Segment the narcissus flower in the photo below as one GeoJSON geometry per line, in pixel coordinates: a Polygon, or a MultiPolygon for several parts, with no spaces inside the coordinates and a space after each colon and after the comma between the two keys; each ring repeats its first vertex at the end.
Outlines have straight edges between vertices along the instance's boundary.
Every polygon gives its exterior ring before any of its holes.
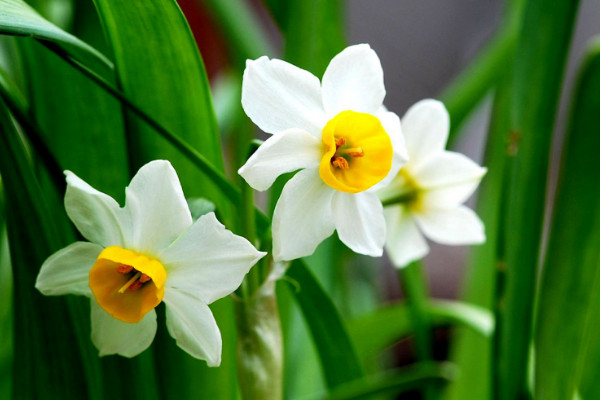
{"type": "Polygon", "coordinates": [[[445,150],[449,129],[449,116],[443,104],[434,100],[423,100],[410,108],[402,120],[403,131],[410,160],[400,171],[392,183],[378,193],[386,206],[384,210],[387,227],[386,249],[394,265],[401,267],[426,255],[429,249],[423,235],[438,243],[450,245],[477,244],[485,241],[484,228],[482,222],[472,210],[462,205],[476,189],[486,170],[461,154],[445,150]]]}
{"type": "Polygon", "coordinates": [[[219,366],[221,355],[221,336],[208,304],[229,294],[237,288],[248,271],[265,253],[259,252],[244,238],[234,235],[220,224],[213,213],[206,214],[193,223],[192,218],[176,173],[168,161],[153,161],[142,167],[126,189],[126,204],[122,209],[113,198],[96,190],[72,173],[66,170],[67,188],[65,199],[65,207],[70,218],[84,237],[91,242],[77,242],[57,252],[45,261],[37,278],[36,287],[46,295],[76,294],[91,297],[92,339],[101,355],[118,354],[129,357],[139,354],[151,344],[157,328],[155,307],[163,300],[166,306],[167,328],[180,347],[194,357],[206,360],[210,366],[219,366]]]}
{"type": "Polygon", "coordinates": [[[264,57],[248,62],[244,74],[242,92],[242,105],[248,116],[264,131],[273,135],[256,151],[238,173],[254,188],[262,191],[268,189],[279,175],[301,169],[285,186],[275,208],[273,220],[273,252],[275,260],[291,260],[312,254],[320,242],[332,234],[336,228],[342,242],[356,252],[380,257],[385,240],[385,224],[381,203],[373,191],[389,183],[407,158],[399,118],[382,106],[385,93],[381,64],[376,54],[367,44],[350,46],[333,58],[326,70],[321,83],[317,77],[284,61],[264,57]]]}

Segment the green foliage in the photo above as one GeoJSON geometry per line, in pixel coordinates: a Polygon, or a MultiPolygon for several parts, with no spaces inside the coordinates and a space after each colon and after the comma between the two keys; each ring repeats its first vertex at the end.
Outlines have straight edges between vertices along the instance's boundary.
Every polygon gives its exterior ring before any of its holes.
{"type": "Polygon", "coordinates": [[[505,243],[506,285],[499,294],[498,302],[501,316],[498,322],[498,338],[496,386],[500,400],[529,397],[526,380],[533,316],[533,308],[541,242],[549,151],[565,62],[579,2],[568,0],[548,2],[540,0],[532,0],[526,3],[514,65],[511,95],[511,129],[508,146],[507,183],[505,220],[502,239],[505,243]]]}
{"type": "MultiPolygon", "coordinates": [[[[600,186],[596,184],[599,164],[596,150],[600,145],[600,135],[594,133],[600,121],[600,42],[596,41],[589,52],[580,73],[573,99],[573,107],[566,139],[551,231],[538,304],[535,343],[536,370],[535,393],[540,399],[571,399],[581,384],[585,367],[597,367],[597,328],[600,321],[598,310],[600,303],[600,208],[600,186]]],[[[600,392],[595,388],[590,392],[582,391],[583,398],[596,398],[600,392]]]]}

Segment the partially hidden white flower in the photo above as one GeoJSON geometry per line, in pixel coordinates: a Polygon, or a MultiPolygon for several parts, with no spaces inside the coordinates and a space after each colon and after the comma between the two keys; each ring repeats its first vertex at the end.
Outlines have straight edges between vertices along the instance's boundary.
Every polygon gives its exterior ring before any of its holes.
{"type": "Polygon", "coordinates": [[[449,129],[449,115],[443,104],[435,100],[427,99],[419,102],[411,107],[402,119],[403,130],[410,159],[390,185],[377,193],[386,205],[384,210],[387,227],[386,249],[395,267],[402,267],[413,261],[423,257],[430,251],[423,235],[436,242],[449,245],[477,244],[485,241],[484,227],[482,222],[472,210],[462,205],[472,194],[487,171],[462,154],[445,150],[449,129]]]}
{"type": "Polygon", "coordinates": [[[396,114],[387,111],[382,105],[385,93],[381,64],[375,52],[366,43],[348,47],[332,59],[325,72],[321,83],[317,77],[284,61],[264,57],[248,62],[243,76],[242,104],[246,114],[264,131],[271,135],[239,170],[239,174],[254,188],[261,191],[268,189],[280,174],[301,170],[287,182],[275,208],[273,219],[273,255],[276,260],[291,260],[312,254],[320,242],[337,230],[340,240],[355,252],[375,256],[382,255],[385,238],[385,224],[381,202],[373,191],[389,183],[407,158],[399,119],[396,114]]]}
{"type": "Polygon", "coordinates": [[[68,215],[80,232],[89,242],[76,242],[50,256],[44,263],[37,278],[36,288],[46,295],[74,294],[88,296],[91,300],[92,340],[101,355],[118,354],[132,358],[150,346],[157,328],[155,307],[163,300],[166,306],[167,329],[180,347],[194,357],[206,360],[209,366],[219,366],[221,357],[221,336],[208,304],[229,294],[237,288],[248,271],[265,253],[259,252],[244,238],[235,235],[221,225],[212,212],[193,222],[176,172],[168,161],[159,160],[148,163],[140,169],[126,189],[126,204],[122,209],[112,197],[98,191],[69,171],[65,171],[67,182],[65,205],[68,215]]]}

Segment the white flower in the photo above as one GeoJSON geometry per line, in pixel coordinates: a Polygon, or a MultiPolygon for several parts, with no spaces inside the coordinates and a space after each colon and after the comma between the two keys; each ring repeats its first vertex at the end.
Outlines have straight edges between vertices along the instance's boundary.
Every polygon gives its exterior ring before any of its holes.
{"type": "Polygon", "coordinates": [[[425,256],[430,250],[421,232],[430,239],[441,244],[456,245],[481,243],[485,241],[484,225],[473,211],[462,205],[476,189],[486,170],[461,154],[445,150],[449,129],[449,116],[443,104],[434,100],[423,100],[412,106],[402,120],[403,131],[410,160],[400,171],[390,185],[378,192],[385,204],[394,203],[384,208],[387,231],[386,249],[394,265],[400,267],[425,256]]]}
{"type": "Polygon", "coordinates": [[[381,202],[374,193],[374,189],[386,186],[407,159],[398,116],[382,107],[385,94],[382,69],[377,55],[367,44],[348,47],[332,59],[321,81],[312,74],[283,61],[264,57],[248,62],[244,74],[242,92],[242,105],[248,116],[264,131],[273,135],[256,151],[238,172],[254,189],[267,190],[279,175],[301,169],[285,186],[275,209],[273,219],[273,255],[276,260],[291,260],[312,254],[320,242],[337,230],[340,240],[356,252],[374,256],[382,255],[385,238],[385,224],[381,202]]]}
{"type": "Polygon", "coordinates": [[[157,328],[155,307],[163,300],[166,306],[167,328],[180,347],[194,357],[206,360],[209,366],[219,366],[221,355],[221,336],[208,304],[229,294],[237,288],[248,271],[265,253],[259,252],[244,238],[234,235],[220,224],[213,213],[202,216],[194,224],[176,173],[169,161],[152,161],[141,168],[126,189],[126,204],[122,209],[113,198],[96,190],[72,173],[66,170],[67,188],[65,199],[65,207],[70,218],[84,237],[91,242],[77,242],[57,252],[45,261],[37,278],[36,288],[46,295],[76,294],[91,297],[92,340],[102,355],[115,354],[132,357],[142,352],[151,344],[157,328]]]}

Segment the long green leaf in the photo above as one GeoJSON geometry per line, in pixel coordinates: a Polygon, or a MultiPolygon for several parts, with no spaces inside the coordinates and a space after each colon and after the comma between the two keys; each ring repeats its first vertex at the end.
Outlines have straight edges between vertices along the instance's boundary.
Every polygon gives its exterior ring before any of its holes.
{"type": "MultiPolygon", "coordinates": [[[[349,324],[349,332],[359,355],[363,360],[367,360],[377,355],[395,342],[415,332],[409,308],[405,302],[381,308],[372,313],[353,320],[349,324]]],[[[471,329],[479,336],[490,338],[493,330],[493,319],[490,313],[485,309],[465,303],[450,301],[430,301],[424,311],[428,316],[433,326],[441,326],[454,325],[471,329]]]]}
{"type": "MultiPolygon", "coordinates": [[[[134,0],[125,2],[118,0],[94,0],[113,54],[118,84],[126,96],[168,130],[175,132],[220,170],[223,171],[223,161],[210,96],[208,82],[202,60],[186,20],[174,0],[134,0]]],[[[229,399],[236,395],[235,361],[233,353],[224,353],[221,367],[217,369],[208,369],[203,362],[193,359],[175,346],[173,342],[164,331],[158,335],[157,358],[158,375],[165,394],[183,398],[200,398],[205,397],[229,399]]],[[[222,195],[218,188],[176,149],[164,139],[156,135],[152,128],[128,111],[126,118],[130,154],[133,170],[151,159],[168,158],[176,168],[186,195],[205,197],[220,206],[221,215],[228,215],[228,199],[222,195]]],[[[213,308],[221,326],[228,325],[228,329],[222,329],[224,348],[236,348],[231,324],[234,318],[231,312],[220,312],[213,308]]]]}
{"type": "Polygon", "coordinates": [[[22,0],[0,0],[0,33],[21,36],[31,36],[40,39],[55,42],[70,54],[83,61],[88,62],[105,70],[110,70],[113,64],[102,54],[84,42],[72,35],[64,31],[41,16],[32,8],[22,0]]]}
{"type": "Polygon", "coordinates": [[[600,43],[596,40],[581,70],[573,99],[573,107],[565,143],[565,147],[547,255],[541,284],[538,304],[535,341],[536,371],[535,389],[536,397],[546,400],[571,399],[579,385],[590,345],[598,348],[596,327],[600,319],[598,308],[600,301],[600,187],[596,182],[600,164],[596,151],[600,146],[600,135],[596,133],[600,120],[600,43]]]}
{"type": "MultiPolygon", "coordinates": [[[[0,200],[0,339],[0,398],[11,398],[12,384],[13,342],[14,338],[13,331],[13,289],[12,268],[10,260],[4,215],[4,202],[0,200]]],[[[0,180],[0,192],[2,191],[1,182],[0,180]]]]}
{"type": "Polygon", "coordinates": [[[549,2],[542,0],[531,0],[526,2],[515,61],[512,96],[512,132],[509,145],[508,182],[508,197],[503,200],[507,206],[504,236],[506,247],[506,287],[499,295],[500,312],[497,369],[495,388],[501,400],[527,398],[527,368],[532,328],[533,308],[542,232],[548,160],[553,129],[563,74],[579,0],[560,0],[549,2]]]}
{"type": "Polygon", "coordinates": [[[298,283],[298,290],[294,294],[310,330],[319,355],[324,376],[329,388],[333,388],[341,384],[360,379],[364,376],[363,370],[349,336],[339,314],[331,300],[301,260],[295,260],[287,271],[287,277],[298,283]]]}
{"type": "Polygon", "coordinates": [[[98,399],[102,396],[101,374],[96,352],[89,339],[89,301],[82,298],[46,298],[34,289],[34,283],[40,266],[48,256],[71,240],[58,219],[60,212],[50,208],[51,203],[40,201],[44,196],[29,161],[24,144],[3,102],[0,99],[0,170],[7,196],[7,222],[14,280],[15,316],[15,336],[13,394],[14,398],[53,398],[57,392],[66,397],[72,397],[98,399]]]}
{"type": "Polygon", "coordinates": [[[393,394],[397,394],[429,386],[433,384],[440,385],[449,381],[454,377],[454,369],[451,365],[430,363],[423,363],[393,372],[388,372],[374,376],[369,376],[365,379],[360,381],[347,383],[335,389],[330,394],[319,398],[325,400],[343,400],[364,399],[369,398],[374,395],[393,394]]]}

